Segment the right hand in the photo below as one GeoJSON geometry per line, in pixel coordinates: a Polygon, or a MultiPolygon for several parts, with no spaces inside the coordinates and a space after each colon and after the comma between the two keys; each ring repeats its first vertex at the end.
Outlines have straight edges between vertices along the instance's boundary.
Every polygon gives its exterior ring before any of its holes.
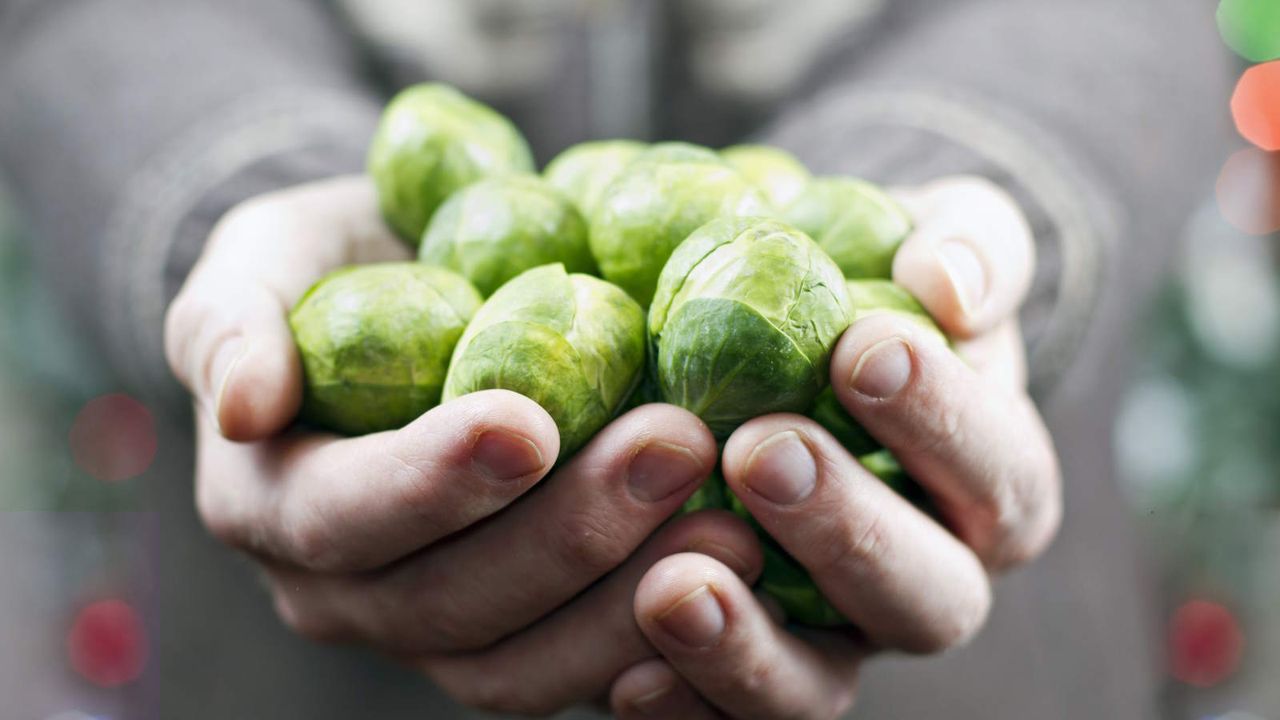
{"type": "Polygon", "coordinates": [[[528,492],[548,474],[560,448],[556,427],[545,411],[528,399],[508,391],[478,392],[438,406],[400,430],[349,438],[290,429],[304,393],[302,370],[286,313],[312,283],[329,271],[347,264],[408,259],[409,253],[378,218],[374,191],[366,178],[345,178],[303,186],[253,199],[235,209],[220,223],[166,318],[166,350],[172,369],[194,396],[197,421],[196,501],[200,515],[215,537],[250,554],[266,572],[279,616],[305,637],[363,643],[413,663],[463,701],[501,711],[546,712],[603,694],[621,671],[655,653],[634,622],[631,599],[644,572],[662,557],[692,549],[716,558],[752,581],[760,566],[759,548],[749,527],[726,513],[698,513],[662,527],[714,467],[717,446],[699,419],[670,405],[647,405],[609,424],[538,492],[528,492]]]}

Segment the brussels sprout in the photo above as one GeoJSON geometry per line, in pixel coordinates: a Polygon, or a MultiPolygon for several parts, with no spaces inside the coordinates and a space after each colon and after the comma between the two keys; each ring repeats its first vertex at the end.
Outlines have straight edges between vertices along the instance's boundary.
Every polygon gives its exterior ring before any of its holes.
{"type": "Polygon", "coordinates": [[[783,211],[782,217],[814,238],[835,261],[848,278],[890,278],[893,259],[897,250],[912,228],[910,217],[892,198],[872,184],[851,178],[830,177],[813,180],[794,203],[783,211]]]}
{"type": "Polygon", "coordinates": [[[849,280],[846,284],[853,309],[853,318],[855,322],[867,316],[881,312],[896,312],[904,314],[923,328],[937,335],[945,341],[949,342],[922,304],[906,289],[892,281],[875,279],[849,280]]]}
{"type": "Polygon", "coordinates": [[[457,345],[444,385],[445,401],[478,390],[501,388],[521,393],[541,405],[556,422],[561,438],[560,458],[570,456],[613,416],[635,386],[645,363],[644,315],[642,309],[618,287],[588,275],[568,274],[562,264],[551,264],[528,270],[499,288],[477,312],[457,345]]]}
{"type": "Polygon", "coordinates": [[[819,394],[809,415],[835,437],[851,454],[856,455],[873,452],[882,447],[857,421],[852,418],[840,403],[829,385],[819,394]]]}
{"type": "Polygon", "coordinates": [[[849,324],[852,312],[844,279],[835,264],[807,235],[779,221],[760,218],[714,220],[693,233],[673,254],[661,274],[648,322],[656,376],[664,400],[695,412],[721,437],[749,418],[772,412],[808,410],[819,392],[827,385],[830,355],[835,342],[849,324]]]}
{"type": "Polygon", "coordinates": [[[593,213],[604,190],[646,147],[643,143],[627,140],[607,140],[582,143],[568,148],[551,161],[544,170],[543,175],[547,182],[564,194],[588,217],[593,213]]]}
{"type": "Polygon", "coordinates": [[[691,513],[706,509],[724,509],[728,507],[728,490],[722,476],[718,464],[711,474],[685,502],[681,508],[681,513],[691,513]]]}
{"type": "Polygon", "coordinates": [[[452,351],[481,302],[479,294],[465,279],[447,270],[415,263],[386,263],[340,269],[319,280],[299,301],[288,317],[304,369],[305,391],[301,417],[306,421],[343,434],[362,434],[401,427],[438,403],[452,351]]]}
{"type": "Polygon", "coordinates": [[[812,178],[808,170],[795,157],[783,150],[770,146],[745,144],[726,148],[720,152],[721,157],[741,173],[745,178],[763,191],[768,201],[776,208],[786,208],[801,195],[812,178]]]}
{"type": "Polygon", "coordinates": [[[710,148],[692,143],[677,141],[666,141],[652,144],[635,159],[645,162],[686,162],[724,164],[724,159],[710,148]]]}
{"type": "Polygon", "coordinates": [[[419,255],[422,261],[455,270],[470,280],[483,295],[488,296],[513,277],[531,268],[555,262],[562,262],[568,271],[594,274],[597,270],[588,245],[586,223],[569,201],[538,177],[530,175],[507,175],[480,180],[450,196],[434,215],[423,238],[419,255]]]}
{"type": "Polygon", "coordinates": [[[387,105],[373,139],[368,158],[368,169],[377,188],[381,210],[389,226],[409,243],[416,244],[437,207],[455,191],[485,176],[507,172],[531,172],[535,169],[529,147],[517,129],[505,118],[489,107],[465,96],[453,88],[436,84],[422,84],[405,89],[387,105]]]}
{"type": "Polygon", "coordinates": [[[768,214],[771,210],[762,194],[731,167],[711,151],[681,144],[665,143],[654,147],[640,156],[609,185],[590,219],[590,245],[604,277],[623,288],[642,305],[648,305],[652,299],[659,274],[674,249],[697,228],[717,217],[738,217],[768,214]]]}

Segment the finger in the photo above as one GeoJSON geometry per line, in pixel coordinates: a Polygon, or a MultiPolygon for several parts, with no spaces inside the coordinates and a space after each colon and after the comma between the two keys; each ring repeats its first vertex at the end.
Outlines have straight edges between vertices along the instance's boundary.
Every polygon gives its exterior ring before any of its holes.
{"type": "Polygon", "coordinates": [[[311,434],[294,434],[250,445],[238,445],[219,438],[208,420],[202,422],[200,441],[209,445],[200,455],[197,470],[197,502],[203,521],[219,539],[250,552],[304,568],[331,571],[353,571],[379,567],[487,517],[520,496],[549,470],[560,446],[554,421],[535,402],[514,393],[494,390],[471,394],[432,409],[403,429],[347,439],[311,434]]]}
{"type": "Polygon", "coordinates": [[[1026,354],[1019,325],[1016,319],[1011,318],[984,335],[956,344],[956,351],[972,369],[989,382],[1011,393],[1026,391],[1027,379],[1026,354]]]}
{"type": "Polygon", "coordinates": [[[987,331],[1014,315],[1029,289],[1034,267],[1034,245],[1028,223],[1011,197],[995,184],[975,176],[943,180],[901,197],[914,216],[916,228],[899,249],[894,260],[893,279],[914,294],[949,335],[961,338],[973,337],[987,331]]]}
{"type": "Polygon", "coordinates": [[[849,637],[830,636],[822,651],[775,624],[739,577],[716,560],[697,554],[678,554],[663,559],[646,574],[636,591],[635,612],[640,628],[672,667],[704,698],[735,718],[837,718],[853,703],[857,667],[865,651],[849,637]]]}
{"type": "Polygon", "coordinates": [[[982,625],[991,600],[985,569],[965,545],[863,468],[824,429],[805,417],[779,414],[757,418],[740,427],[726,443],[723,464],[726,481],[757,521],[806,569],[832,605],[880,645],[912,652],[935,652],[966,641],[982,625]]]}
{"type": "Polygon", "coordinates": [[[615,716],[621,720],[640,720],[646,718],[675,718],[691,720],[713,720],[724,717],[700,697],[690,684],[683,680],[665,660],[651,659],[640,663],[626,670],[615,681],[610,692],[610,706],[615,716]]]}
{"type": "Polygon", "coordinates": [[[648,569],[660,559],[674,553],[692,551],[716,558],[750,583],[758,576],[763,561],[755,534],[742,520],[725,511],[705,511],[676,519],[647,542],[631,559],[601,582],[542,621],[482,652],[425,659],[421,667],[447,692],[467,704],[498,712],[540,715],[605,694],[616,677],[626,669],[656,654],[637,626],[631,607],[637,585],[648,569]]]}
{"type": "Polygon", "coordinates": [[[220,222],[211,235],[205,252],[169,309],[166,320],[166,353],[173,372],[195,396],[198,406],[213,417],[221,433],[234,440],[254,440],[273,435],[294,419],[301,400],[302,382],[301,367],[286,319],[290,307],[314,281],[330,270],[346,264],[404,258],[408,251],[393,239],[379,221],[373,191],[366,178],[342,178],[269,194],[236,207],[220,222]]]}
{"type": "Polygon", "coordinates": [[[384,647],[407,653],[449,652],[482,648],[542,617],[624,562],[658,526],[668,519],[715,467],[716,444],[707,427],[691,413],[669,405],[652,404],[636,409],[609,425],[537,492],[503,512],[502,516],[426,550],[385,573],[367,577],[314,576],[295,583],[296,604],[310,615],[331,615],[384,647]]]}
{"type": "Polygon", "coordinates": [[[840,402],[873,436],[894,452],[906,470],[926,488],[954,530],[991,568],[1002,568],[1029,559],[1043,550],[1056,531],[1061,513],[1059,470],[1050,436],[1027,395],[985,380],[934,337],[900,318],[882,315],[855,324],[838,342],[832,361],[833,388],[840,402]]]}

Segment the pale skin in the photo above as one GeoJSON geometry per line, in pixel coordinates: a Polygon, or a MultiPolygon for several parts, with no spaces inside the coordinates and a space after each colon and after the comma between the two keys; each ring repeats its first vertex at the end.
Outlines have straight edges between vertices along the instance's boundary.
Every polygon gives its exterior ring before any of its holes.
{"type": "Polygon", "coordinates": [[[725,478],[755,517],[802,565],[857,630],[793,631],[750,588],[762,569],[760,547],[746,523],[720,510],[669,520],[716,463],[716,442],[698,418],[670,405],[645,405],[617,419],[551,476],[560,441],[551,418],[533,402],[505,390],[477,393],[437,407],[403,429],[351,439],[290,430],[302,395],[301,366],[285,319],[290,306],[323,273],[345,264],[409,258],[409,251],[381,224],[369,180],[353,176],[306,185],[253,199],[221,221],[167,317],[166,342],[171,368],[194,396],[197,422],[197,505],[211,533],[260,562],[283,622],[307,638],[371,645],[416,668],[461,702],[494,711],[541,715],[581,702],[604,702],[621,718],[834,718],[853,704],[860,662],[879,650],[933,654],[964,643],[978,631],[989,610],[991,576],[1036,557],[1054,537],[1061,510],[1059,468],[1050,437],[1024,389],[1025,368],[1015,315],[1030,283],[1034,259],[1029,229],[1012,199],[983,179],[951,178],[897,193],[918,225],[895,260],[894,279],[919,297],[966,359],[903,318],[878,314],[856,323],[838,341],[831,367],[831,381],[843,405],[900,459],[942,512],[937,522],[887,489],[814,422],[785,413],[753,419],[730,436],[722,455],[725,478]]]}

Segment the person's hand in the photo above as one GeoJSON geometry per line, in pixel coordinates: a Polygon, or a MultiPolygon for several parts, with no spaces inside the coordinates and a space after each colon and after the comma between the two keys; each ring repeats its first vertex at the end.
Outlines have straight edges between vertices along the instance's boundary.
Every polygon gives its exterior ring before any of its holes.
{"type": "Polygon", "coordinates": [[[250,554],[264,568],[280,617],[307,638],[365,643],[419,667],[462,701],[496,710],[542,713],[603,695],[618,672],[655,653],[635,624],[630,603],[642,573],[665,555],[694,550],[715,558],[751,583],[760,568],[759,547],[749,527],[727,513],[707,513],[663,525],[715,466],[716,445],[707,428],[691,414],[668,405],[643,406],[614,421],[551,477],[546,477],[560,449],[556,427],[545,411],[525,397],[504,390],[478,393],[441,405],[400,430],[349,438],[289,429],[299,407],[303,385],[300,362],[287,322],[287,312],[310,285],[329,270],[352,263],[407,259],[409,253],[379,221],[373,189],[364,177],[312,184],[250,200],[221,221],[167,317],[166,344],[171,368],[194,396],[197,421],[197,504],[201,517],[215,537],[250,554]]]}
{"type": "Polygon", "coordinates": [[[644,575],[635,598],[636,621],[663,657],[639,663],[616,679],[610,704],[621,718],[834,718],[851,706],[859,663],[877,648],[931,654],[967,641],[983,623],[990,604],[989,575],[1031,559],[1048,545],[1058,526],[1061,509],[1058,465],[1050,438],[1024,389],[1025,367],[1015,313],[1032,279],[1033,247],[1028,226],[1011,199],[989,182],[955,177],[900,195],[918,224],[895,258],[894,279],[913,292],[957,343],[958,357],[940,339],[906,319],[883,313],[859,321],[839,340],[830,369],[834,389],[843,406],[896,456],[926,490],[941,516],[936,520],[912,505],[863,468],[819,425],[801,416],[780,414],[753,419],[731,435],[722,454],[725,479],[765,530],[806,567],[831,603],[855,624],[856,631],[787,631],[741,577],[714,558],[694,553],[666,557],[644,575]]]}

